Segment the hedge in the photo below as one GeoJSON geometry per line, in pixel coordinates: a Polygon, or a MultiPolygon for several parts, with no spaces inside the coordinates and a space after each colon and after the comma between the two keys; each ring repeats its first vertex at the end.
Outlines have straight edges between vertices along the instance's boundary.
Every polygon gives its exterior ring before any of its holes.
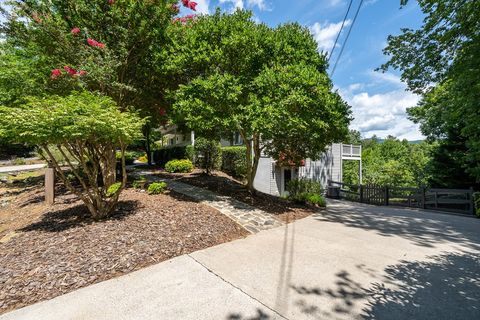
{"type": "Polygon", "coordinates": [[[165,147],[158,150],[154,151],[153,158],[155,164],[164,167],[166,164],[168,162],[175,159],[190,159],[193,163],[193,146],[189,145],[184,146],[179,146],[165,147]]]}
{"type": "Polygon", "coordinates": [[[226,147],[222,148],[222,171],[234,177],[239,178],[245,178],[247,169],[246,158],[246,146],[233,146],[231,147],[226,147]]]}

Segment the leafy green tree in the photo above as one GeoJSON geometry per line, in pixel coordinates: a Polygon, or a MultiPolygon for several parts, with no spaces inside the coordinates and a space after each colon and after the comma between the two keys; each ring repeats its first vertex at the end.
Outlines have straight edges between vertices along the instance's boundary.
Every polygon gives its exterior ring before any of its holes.
{"type": "Polygon", "coordinates": [[[432,178],[435,184],[454,187],[464,185],[461,180],[480,185],[480,133],[477,126],[480,121],[480,56],[480,2],[473,0],[418,0],[420,7],[426,16],[424,23],[418,30],[403,29],[399,36],[390,36],[385,51],[391,58],[381,69],[393,68],[399,69],[410,90],[423,95],[419,105],[408,110],[411,120],[421,124],[421,130],[429,139],[438,141],[438,150],[434,151],[437,165],[443,167],[441,160],[449,163],[449,171],[439,170],[431,171],[441,175],[432,178]],[[447,176],[441,173],[449,172],[455,176],[447,176]]]}
{"type": "Polygon", "coordinates": [[[214,15],[199,18],[185,26],[173,25],[171,55],[175,57],[166,68],[170,72],[176,73],[187,82],[173,94],[174,110],[190,127],[203,135],[220,136],[226,132],[238,131],[246,145],[247,175],[247,187],[253,192],[253,183],[261,154],[265,153],[277,159],[281,158],[295,164],[308,157],[315,158],[332,142],[342,140],[348,133],[348,125],[350,121],[350,108],[332,88],[332,84],[327,75],[325,57],[318,53],[316,43],[307,29],[295,24],[286,24],[273,29],[253,21],[250,12],[238,11],[233,14],[221,14],[218,10],[214,15]]]}
{"type": "MultiPolygon", "coordinates": [[[[7,20],[1,26],[0,32],[5,38],[6,43],[17,49],[25,60],[30,60],[44,76],[46,89],[50,92],[66,96],[73,90],[81,90],[98,91],[112,98],[123,111],[131,105],[141,112],[142,116],[150,116],[144,130],[147,139],[153,126],[165,117],[164,91],[162,85],[169,81],[160,77],[155,66],[159,62],[156,57],[158,52],[162,50],[165,40],[165,31],[178,11],[177,0],[153,0],[149,1],[123,0],[110,1],[104,0],[27,0],[23,1],[8,1],[7,20]]],[[[146,145],[148,157],[150,144],[148,140],[146,145]]]]}
{"type": "Polygon", "coordinates": [[[111,98],[87,92],[70,94],[64,97],[58,96],[52,96],[48,98],[35,98],[24,105],[17,107],[0,107],[0,137],[15,142],[34,145],[41,149],[68,190],[78,196],[85,204],[95,219],[99,219],[107,216],[114,210],[121,192],[126,185],[125,152],[127,145],[139,136],[144,122],[137,114],[129,112],[121,112],[116,104],[111,98]],[[120,149],[122,174],[123,179],[121,183],[116,182],[116,149],[120,149]],[[73,182],[62,169],[61,162],[65,162],[77,182],[73,182]],[[60,158],[52,152],[52,146],[56,147],[61,154],[60,158]]]}

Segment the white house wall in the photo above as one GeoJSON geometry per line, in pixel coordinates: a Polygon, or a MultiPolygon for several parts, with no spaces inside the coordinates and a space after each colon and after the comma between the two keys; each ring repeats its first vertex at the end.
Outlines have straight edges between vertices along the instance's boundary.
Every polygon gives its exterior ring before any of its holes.
{"type": "MultiPolygon", "coordinates": [[[[318,181],[326,188],[328,180],[342,181],[342,167],[341,144],[333,144],[319,160],[312,161],[311,159],[306,159],[305,166],[298,168],[298,178],[306,178],[318,181]]],[[[283,175],[282,168],[278,167],[273,159],[264,157],[260,159],[260,160],[254,184],[255,189],[261,192],[277,196],[282,194],[283,175]]]]}

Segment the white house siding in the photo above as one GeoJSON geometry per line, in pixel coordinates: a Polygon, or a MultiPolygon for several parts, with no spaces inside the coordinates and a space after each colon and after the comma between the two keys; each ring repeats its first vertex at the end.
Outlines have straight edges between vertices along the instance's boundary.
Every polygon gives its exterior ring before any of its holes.
{"type": "Polygon", "coordinates": [[[277,176],[279,178],[280,171],[276,170],[274,161],[271,158],[264,157],[260,158],[260,159],[256,175],[254,182],[254,188],[259,191],[265,193],[273,195],[280,195],[280,194],[276,180],[277,176]]]}
{"type": "MultiPolygon", "coordinates": [[[[292,178],[306,178],[318,181],[326,188],[328,180],[342,181],[342,165],[341,144],[333,144],[320,159],[314,161],[310,159],[306,160],[305,166],[298,168],[298,176],[295,169],[292,173],[292,178]]],[[[261,158],[254,183],[254,187],[259,191],[269,194],[278,196],[283,193],[283,168],[278,167],[273,159],[264,157],[266,158],[261,158]]]]}

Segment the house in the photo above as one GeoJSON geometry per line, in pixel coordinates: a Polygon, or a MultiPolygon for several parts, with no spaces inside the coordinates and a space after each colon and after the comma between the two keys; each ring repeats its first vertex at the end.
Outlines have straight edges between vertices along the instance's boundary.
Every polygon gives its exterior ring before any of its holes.
{"type": "MultiPolygon", "coordinates": [[[[254,183],[254,188],[259,191],[268,194],[277,196],[286,195],[287,183],[293,179],[302,178],[312,179],[321,183],[326,188],[329,180],[343,182],[343,161],[359,161],[359,171],[360,183],[362,179],[362,161],[361,157],[362,149],[360,145],[355,145],[338,143],[334,143],[327,148],[327,150],[318,160],[306,159],[304,166],[296,167],[287,167],[279,165],[276,160],[266,155],[262,155],[260,159],[254,183]]],[[[175,125],[162,130],[166,146],[195,144],[195,135],[193,131],[189,134],[181,134],[175,125]]],[[[229,140],[223,139],[221,141],[222,146],[243,145],[243,141],[238,133],[229,140]]]]}

